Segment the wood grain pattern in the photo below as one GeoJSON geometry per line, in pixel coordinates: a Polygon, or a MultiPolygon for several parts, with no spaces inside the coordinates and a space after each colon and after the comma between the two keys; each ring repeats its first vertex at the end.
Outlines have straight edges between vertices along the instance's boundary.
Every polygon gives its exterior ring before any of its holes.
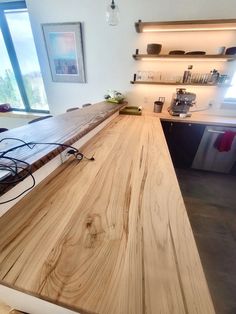
{"type": "Polygon", "coordinates": [[[89,155],[95,153],[95,162],[70,160],[61,166],[15,206],[0,218],[0,279],[1,283],[75,310],[81,313],[119,314],[196,313],[203,314],[214,313],[213,307],[187,215],[159,121],[156,117],[148,116],[134,117],[121,115],[83,147],[83,152],[89,155]]]}
{"type": "MultiPolygon", "coordinates": [[[[96,104],[95,104],[77,111],[70,112],[44,120],[40,121],[36,123],[23,126],[0,134],[0,140],[4,138],[18,138],[27,142],[56,143],[71,145],[77,141],[121,108],[128,103],[118,104],[112,104],[105,102],[101,102],[96,104]]],[[[51,160],[65,149],[58,146],[46,145],[36,145],[32,150],[27,147],[21,148],[7,155],[28,162],[31,166],[32,173],[34,172],[51,160]]],[[[5,151],[10,148],[22,144],[17,141],[9,140],[3,150],[5,151]]],[[[7,190],[13,187],[0,184],[0,195],[4,194],[7,190]]],[[[1,163],[6,164],[6,160],[1,159],[1,163]]],[[[12,181],[11,176],[7,181],[12,181]]]]}
{"type": "Polygon", "coordinates": [[[9,314],[9,313],[11,309],[11,307],[7,305],[0,300],[0,313],[3,314],[9,314]]]}

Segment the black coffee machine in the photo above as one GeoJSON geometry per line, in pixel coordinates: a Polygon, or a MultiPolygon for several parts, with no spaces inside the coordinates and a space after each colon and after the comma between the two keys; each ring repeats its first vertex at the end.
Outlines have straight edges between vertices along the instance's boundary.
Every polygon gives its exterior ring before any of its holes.
{"type": "Polygon", "coordinates": [[[181,114],[187,114],[189,117],[190,115],[189,113],[188,115],[189,108],[195,104],[196,94],[188,92],[186,92],[186,89],[180,88],[181,89],[177,89],[175,94],[173,96],[170,107],[168,109],[169,113],[174,116],[178,116],[181,114]]]}

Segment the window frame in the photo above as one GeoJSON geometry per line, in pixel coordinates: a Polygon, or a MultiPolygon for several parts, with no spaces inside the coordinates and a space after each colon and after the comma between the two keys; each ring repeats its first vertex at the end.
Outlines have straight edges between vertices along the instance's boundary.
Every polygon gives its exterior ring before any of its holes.
{"type": "Polygon", "coordinates": [[[30,103],[28,98],[24,84],[23,78],[17,57],[13,42],[7,21],[4,12],[6,10],[23,9],[27,9],[26,2],[24,1],[13,1],[15,2],[10,2],[0,3],[0,29],[2,33],[3,38],[8,54],[12,67],[16,80],[22,99],[25,108],[16,108],[12,107],[14,111],[32,112],[37,113],[49,113],[49,110],[45,110],[33,109],[30,107],[30,103]]]}

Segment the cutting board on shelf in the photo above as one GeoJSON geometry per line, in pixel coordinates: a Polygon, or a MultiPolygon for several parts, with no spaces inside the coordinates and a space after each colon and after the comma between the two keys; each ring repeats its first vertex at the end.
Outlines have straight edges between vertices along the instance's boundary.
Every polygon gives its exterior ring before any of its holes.
{"type": "Polygon", "coordinates": [[[131,115],[142,115],[142,109],[140,107],[134,106],[127,106],[125,107],[119,111],[120,114],[131,115]]]}

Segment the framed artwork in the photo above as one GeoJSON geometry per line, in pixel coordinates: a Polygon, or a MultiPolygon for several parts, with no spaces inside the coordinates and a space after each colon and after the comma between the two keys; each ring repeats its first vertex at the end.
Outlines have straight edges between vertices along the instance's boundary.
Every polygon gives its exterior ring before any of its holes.
{"type": "Polygon", "coordinates": [[[47,52],[52,76],[52,80],[56,82],[70,82],[85,83],[85,76],[84,61],[82,39],[81,22],[77,22],[75,23],[64,23],[42,24],[42,26],[47,52]]]}

